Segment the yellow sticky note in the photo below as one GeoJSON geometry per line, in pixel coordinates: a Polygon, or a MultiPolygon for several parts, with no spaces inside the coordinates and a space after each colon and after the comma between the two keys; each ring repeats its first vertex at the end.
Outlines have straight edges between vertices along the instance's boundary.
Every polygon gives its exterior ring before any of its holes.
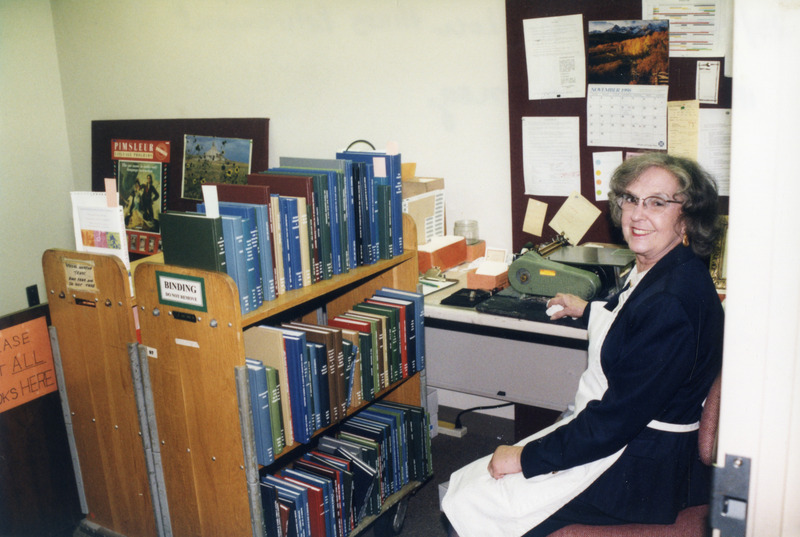
{"type": "Polygon", "coordinates": [[[591,226],[601,213],[600,209],[594,206],[589,200],[582,196],[577,192],[572,192],[551,221],[549,226],[559,233],[563,233],[571,245],[577,245],[591,226]]]}
{"type": "Polygon", "coordinates": [[[534,199],[529,199],[523,224],[523,232],[537,236],[541,236],[542,232],[547,208],[547,204],[534,199]]]}

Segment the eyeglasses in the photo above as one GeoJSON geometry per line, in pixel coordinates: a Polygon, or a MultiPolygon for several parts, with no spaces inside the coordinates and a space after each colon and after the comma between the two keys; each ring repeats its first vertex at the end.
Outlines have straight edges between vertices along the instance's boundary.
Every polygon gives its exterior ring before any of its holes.
{"type": "Polygon", "coordinates": [[[641,199],[629,193],[623,193],[616,198],[617,205],[623,210],[632,210],[641,203],[644,210],[652,214],[657,214],[663,212],[670,203],[682,205],[683,201],[671,200],[658,196],[651,196],[641,199]]]}

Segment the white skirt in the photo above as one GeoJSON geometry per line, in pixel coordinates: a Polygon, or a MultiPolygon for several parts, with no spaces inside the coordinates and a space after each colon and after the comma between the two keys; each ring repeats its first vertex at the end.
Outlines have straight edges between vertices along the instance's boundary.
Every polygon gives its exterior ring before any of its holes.
{"type": "MultiPolygon", "coordinates": [[[[581,493],[614,463],[624,451],[624,447],[612,455],[575,467],[526,479],[521,473],[507,475],[495,480],[487,471],[492,455],[481,458],[451,474],[447,492],[442,501],[442,508],[459,537],[513,537],[522,535],[542,522],[581,493]]],[[[607,389],[607,382],[600,363],[600,350],[608,330],[633,287],[622,295],[618,307],[612,312],[605,309],[605,303],[593,301],[588,331],[589,335],[588,367],[581,377],[575,400],[575,413],[517,443],[521,446],[546,435],[569,422],[592,400],[600,399],[607,389]]]]}

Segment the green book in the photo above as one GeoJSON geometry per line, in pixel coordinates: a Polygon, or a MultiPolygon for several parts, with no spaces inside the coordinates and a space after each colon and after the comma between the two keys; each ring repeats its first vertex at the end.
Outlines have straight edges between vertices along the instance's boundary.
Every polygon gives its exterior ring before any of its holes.
{"type": "MultiPolygon", "coordinates": [[[[372,377],[373,396],[388,386],[388,358],[384,344],[383,335],[383,327],[386,323],[386,317],[363,312],[352,309],[344,314],[343,317],[353,318],[365,321],[370,324],[371,346],[372,377]]],[[[367,398],[367,392],[364,397],[367,398]]]]}
{"type": "Polygon", "coordinates": [[[226,272],[225,244],[221,217],[211,218],[198,213],[170,211],[165,211],[161,216],[162,246],[165,264],[175,265],[206,270],[226,272]]]}
{"type": "Polygon", "coordinates": [[[274,454],[277,455],[282,452],[285,446],[285,436],[283,422],[281,403],[280,383],[277,369],[270,366],[265,366],[267,377],[267,385],[269,396],[269,410],[271,418],[273,446],[274,454]]]}
{"type": "Polygon", "coordinates": [[[402,379],[402,362],[400,342],[399,311],[393,307],[367,303],[360,303],[353,306],[353,310],[387,316],[389,359],[389,382],[393,383],[402,379]]]}
{"type": "Polygon", "coordinates": [[[378,246],[379,259],[389,259],[393,258],[392,249],[391,222],[391,188],[386,185],[381,185],[376,185],[378,204],[378,233],[379,237],[378,246]]]}

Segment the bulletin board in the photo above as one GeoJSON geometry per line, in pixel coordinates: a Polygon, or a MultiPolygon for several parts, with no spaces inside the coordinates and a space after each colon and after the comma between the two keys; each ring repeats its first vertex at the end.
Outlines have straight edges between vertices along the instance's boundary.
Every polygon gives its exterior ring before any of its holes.
{"type": "MultiPolygon", "coordinates": [[[[518,251],[527,243],[539,244],[556,237],[556,232],[548,225],[567,197],[526,195],[523,159],[523,117],[577,117],[579,125],[580,193],[601,211],[600,215],[580,242],[624,243],[621,233],[612,224],[609,217],[608,201],[595,201],[592,153],[614,151],[644,151],[639,148],[587,146],[587,98],[575,98],[529,99],[524,28],[523,20],[581,14],[583,19],[584,51],[586,56],[589,21],[621,21],[642,19],[642,0],[610,0],[606,2],[588,2],[577,0],[506,0],[507,45],[509,101],[510,163],[513,245],[514,251],[518,251]],[[541,237],[522,231],[529,199],[535,199],[548,205],[541,237]]],[[[669,72],[668,101],[692,100],[696,98],[697,63],[702,58],[669,56],[669,72]]],[[[721,62],[717,104],[701,103],[700,107],[731,108],[732,78],[723,77],[725,57],[706,58],[721,62]]],[[[720,214],[728,214],[728,196],[720,196],[720,214]]]]}
{"type": "Polygon", "coordinates": [[[252,140],[251,171],[260,171],[268,168],[269,118],[214,118],[210,119],[150,119],[128,120],[92,120],[92,191],[104,191],[104,178],[114,177],[114,163],[112,157],[112,139],[132,140],[169,141],[171,146],[171,156],[167,179],[166,210],[189,211],[195,210],[197,201],[182,197],[184,142],[184,135],[195,135],[252,140]]]}
{"type": "Polygon", "coordinates": [[[129,254],[134,259],[158,253],[161,247],[160,226],[160,214],[167,210],[194,211],[198,202],[202,199],[201,188],[203,183],[245,183],[247,173],[268,169],[269,118],[214,118],[210,119],[170,119],[102,120],[92,121],[92,191],[105,191],[104,178],[115,178],[120,204],[123,208],[129,254]],[[149,188],[139,187],[149,182],[149,188]]]}

